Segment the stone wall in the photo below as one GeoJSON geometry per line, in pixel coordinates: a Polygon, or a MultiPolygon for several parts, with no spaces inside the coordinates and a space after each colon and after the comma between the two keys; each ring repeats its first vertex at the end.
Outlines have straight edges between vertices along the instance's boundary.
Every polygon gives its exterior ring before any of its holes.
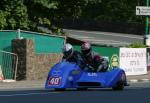
{"type": "Polygon", "coordinates": [[[18,60],[17,73],[16,78],[17,80],[21,80],[26,78],[26,44],[27,44],[25,39],[19,40],[20,39],[15,39],[13,40],[12,41],[12,52],[18,55],[18,60]]]}
{"type": "Polygon", "coordinates": [[[35,63],[36,65],[35,60],[35,56],[34,43],[32,40],[28,40],[27,38],[27,42],[25,43],[27,43],[26,52],[26,79],[30,80],[30,78],[31,80],[30,75],[35,75],[33,70],[35,69],[35,63]]]}
{"type": "Polygon", "coordinates": [[[32,40],[26,39],[16,39],[12,40],[12,51],[17,54],[19,59],[18,64],[17,76],[17,80],[22,80],[24,79],[31,80],[46,79],[48,73],[51,67],[56,63],[62,58],[62,54],[61,53],[57,54],[59,53],[42,54],[36,54],[34,48],[34,42],[32,40]]]}
{"type": "Polygon", "coordinates": [[[27,69],[29,70],[28,73],[29,73],[27,77],[27,78],[31,80],[38,79],[46,79],[47,76],[50,69],[55,63],[59,62],[60,58],[61,60],[62,54],[58,54],[52,53],[54,54],[35,54],[35,59],[34,64],[35,62],[35,67],[33,68],[27,69]]]}

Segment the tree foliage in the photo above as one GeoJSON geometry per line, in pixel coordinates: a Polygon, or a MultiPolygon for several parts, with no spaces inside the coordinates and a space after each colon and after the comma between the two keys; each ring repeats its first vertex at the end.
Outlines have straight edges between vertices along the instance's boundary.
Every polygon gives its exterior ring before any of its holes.
{"type": "Polygon", "coordinates": [[[0,13],[0,17],[2,20],[1,22],[2,26],[1,24],[1,29],[18,29],[16,28],[28,29],[28,21],[29,23],[28,18],[27,9],[26,7],[21,0],[20,1],[18,0],[1,0],[1,4],[0,2],[1,7],[0,10],[1,8],[0,13]]]}
{"type": "Polygon", "coordinates": [[[93,5],[88,5],[90,6],[85,7],[83,13],[84,13],[83,17],[86,18],[91,18],[89,19],[93,18],[95,20],[113,21],[119,22],[117,21],[130,22],[141,22],[143,21],[143,17],[139,16],[136,16],[135,14],[135,10],[136,6],[143,5],[144,5],[144,1],[142,0],[136,0],[138,1],[132,0],[101,0],[101,2],[93,5]]]}
{"type": "Polygon", "coordinates": [[[80,19],[85,19],[109,21],[114,21],[119,22],[117,21],[130,22],[137,22],[142,23],[143,21],[143,17],[135,15],[135,7],[139,5],[144,5],[144,1],[142,0],[0,0],[0,7],[1,5],[0,12],[0,29],[18,29],[18,28],[26,30],[39,31],[38,27],[40,26],[48,28],[53,32],[57,33],[61,32],[62,24],[62,20],[65,18],[80,19]]]}

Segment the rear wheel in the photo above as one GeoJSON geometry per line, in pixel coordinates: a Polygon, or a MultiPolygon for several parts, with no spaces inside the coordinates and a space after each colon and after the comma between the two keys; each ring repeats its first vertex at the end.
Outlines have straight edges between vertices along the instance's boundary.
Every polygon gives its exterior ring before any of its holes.
{"type": "Polygon", "coordinates": [[[113,90],[123,90],[124,88],[124,82],[123,81],[119,81],[116,86],[112,87],[113,90]]]}

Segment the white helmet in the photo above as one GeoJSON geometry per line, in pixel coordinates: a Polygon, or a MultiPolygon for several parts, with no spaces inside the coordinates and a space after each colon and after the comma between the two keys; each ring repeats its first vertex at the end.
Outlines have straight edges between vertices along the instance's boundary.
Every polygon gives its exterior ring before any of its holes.
{"type": "Polygon", "coordinates": [[[69,57],[73,54],[73,46],[71,44],[67,43],[68,44],[65,44],[63,48],[63,52],[64,56],[68,58],[69,57]]]}

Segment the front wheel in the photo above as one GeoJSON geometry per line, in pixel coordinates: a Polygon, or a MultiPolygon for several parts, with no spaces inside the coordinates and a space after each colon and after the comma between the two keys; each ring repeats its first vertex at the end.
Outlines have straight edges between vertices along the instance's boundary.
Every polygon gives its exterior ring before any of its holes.
{"type": "Polygon", "coordinates": [[[77,88],[78,91],[84,91],[88,90],[88,88],[77,88]]]}
{"type": "Polygon", "coordinates": [[[55,91],[65,91],[67,89],[63,88],[55,88],[55,91]]]}

